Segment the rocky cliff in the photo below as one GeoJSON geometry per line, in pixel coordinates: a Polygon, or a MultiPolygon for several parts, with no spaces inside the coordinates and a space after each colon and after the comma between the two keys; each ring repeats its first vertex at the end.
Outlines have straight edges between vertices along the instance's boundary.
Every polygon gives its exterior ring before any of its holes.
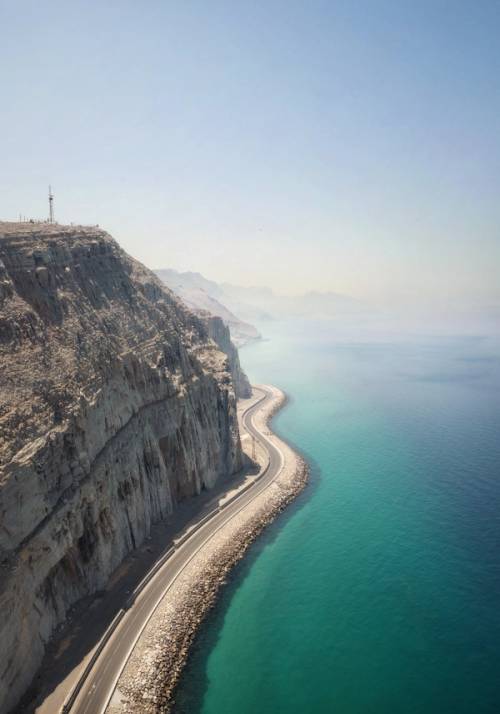
{"type": "Polygon", "coordinates": [[[230,330],[231,339],[236,346],[240,347],[246,343],[260,339],[261,335],[253,325],[243,321],[225,305],[226,294],[218,283],[207,279],[199,273],[189,272],[181,272],[171,269],[160,269],[155,271],[158,276],[172,291],[180,297],[187,306],[196,311],[206,311],[213,315],[220,317],[230,330]]]}
{"type": "Polygon", "coordinates": [[[251,387],[248,379],[240,364],[238,351],[231,339],[230,329],[221,318],[204,311],[197,311],[198,315],[205,323],[209,337],[215,342],[222,352],[226,354],[228,359],[228,364],[232,379],[237,398],[249,398],[252,393],[251,387]]]}
{"type": "Polygon", "coordinates": [[[0,223],[0,633],[2,644],[0,660],[0,711],[7,711],[25,690],[38,666],[50,635],[74,601],[101,588],[124,556],[147,536],[152,523],[169,515],[179,501],[212,486],[221,475],[236,472],[242,464],[231,371],[227,356],[218,349],[209,334],[221,344],[220,327],[196,317],[149,271],[125,254],[105,232],[92,228],[0,223]]]}

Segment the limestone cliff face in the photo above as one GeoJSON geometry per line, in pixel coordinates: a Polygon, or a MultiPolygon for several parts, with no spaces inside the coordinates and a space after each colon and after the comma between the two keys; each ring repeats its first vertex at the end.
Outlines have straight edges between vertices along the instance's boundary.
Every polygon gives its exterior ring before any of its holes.
{"type": "Polygon", "coordinates": [[[198,311],[198,313],[205,322],[209,336],[213,339],[222,352],[226,354],[228,358],[228,364],[231,374],[236,396],[240,398],[250,398],[252,391],[249,381],[245,373],[241,367],[237,348],[236,348],[231,339],[230,330],[221,318],[204,311],[198,311]]]}
{"type": "Polygon", "coordinates": [[[124,556],[147,536],[152,523],[168,515],[179,501],[214,485],[220,475],[236,472],[242,464],[233,385],[227,358],[214,344],[203,321],[188,310],[151,272],[125,254],[107,234],[97,228],[0,224],[0,638],[0,711],[8,711],[27,687],[40,662],[46,642],[73,602],[101,588],[124,556]]]}

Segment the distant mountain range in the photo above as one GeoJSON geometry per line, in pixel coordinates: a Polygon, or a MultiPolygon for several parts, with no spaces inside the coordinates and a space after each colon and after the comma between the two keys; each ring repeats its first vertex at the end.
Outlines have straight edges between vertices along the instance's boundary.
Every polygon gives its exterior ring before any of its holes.
{"type": "Polygon", "coordinates": [[[360,311],[364,308],[357,300],[337,293],[312,291],[296,296],[277,295],[269,288],[236,286],[228,283],[216,283],[195,272],[180,272],[169,269],[156,270],[158,276],[194,310],[206,310],[221,317],[229,327],[234,341],[239,346],[261,336],[252,323],[260,323],[272,320],[294,318],[328,319],[360,311]]]}
{"type": "Polygon", "coordinates": [[[219,298],[226,302],[224,292],[217,283],[208,280],[199,273],[187,272],[183,273],[170,269],[162,269],[155,271],[159,278],[188,305],[191,309],[207,311],[214,315],[219,316],[229,328],[232,340],[238,347],[261,337],[259,331],[252,325],[242,320],[233,313],[219,298]]]}
{"type": "Polygon", "coordinates": [[[223,294],[220,299],[243,319],[256,321],[305,317],[315,319],[332,318],[361,309],[360,303],[356,300],[347,296],[331,292],[318,292],[312,291],[299,295],[286,296],[275,294],[271,288],[249,287],[241,287],[226,283],[219,286],[223,294]]]}

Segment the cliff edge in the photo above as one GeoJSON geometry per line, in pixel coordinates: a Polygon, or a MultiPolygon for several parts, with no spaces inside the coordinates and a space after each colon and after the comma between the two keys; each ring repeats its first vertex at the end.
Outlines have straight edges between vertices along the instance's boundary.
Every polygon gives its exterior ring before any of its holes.
{"type": "Polygon", "coordinates": [[[240,363],[238,351],[231,339],[230,329],[224,322],[221,317],[210,314],[209,312],[199,310],[195,313],[204,321],[209,336],[217,345],[221,351],[227,355],[228,359],[228,365],[231,375],[235,392],[237,398],[249,398],[252,394],[252,389],[247,376],[243,370],[240,363]]]}
{"type": "Polygon", "coordinates": [[[42,658],[47,641],[74,601],[103,587],[123,557],[145,539],[153,523],[171,514],[178,502],[214,485],[219,477],[239,471],[242,459],[236,413],[236,399],[228,356],[220,351],[209,333],[217,329],[188,310],[153,273],[128,256],[111,237],[99,228],[0,223],[0,634],[3,642],[0,669],[0,711],[8,711],[27,688],[42,658]]]}

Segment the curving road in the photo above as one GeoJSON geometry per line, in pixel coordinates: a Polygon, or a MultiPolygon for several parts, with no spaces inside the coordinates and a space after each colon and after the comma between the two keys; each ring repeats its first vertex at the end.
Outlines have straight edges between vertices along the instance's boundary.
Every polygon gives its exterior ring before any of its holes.
{"type": "Polygon", "coordinates": [[[111,698],[117,682],[139,637],[157,606],[178,576],[198,551],[216,532],[269,486],[281,471],[284,459],[278,448],[261,432],[254,426],[253,417],[273,395],[271,391],[263,387],[259,387],[258,391],[262,393],[260,399],[247,409],[242,418],[244,430],[253,436],[268,451],[269,463],[260,477],[245,490],[196,524],[182,544],[175,547],[164,564],[160,567],[147,584],[135,598],[126,611],[120,613],[121,619],[109,638],[86,677],[77,684],[78,694],[69,698],[61,711],[76,714],[103,714],[111,698]]]}

